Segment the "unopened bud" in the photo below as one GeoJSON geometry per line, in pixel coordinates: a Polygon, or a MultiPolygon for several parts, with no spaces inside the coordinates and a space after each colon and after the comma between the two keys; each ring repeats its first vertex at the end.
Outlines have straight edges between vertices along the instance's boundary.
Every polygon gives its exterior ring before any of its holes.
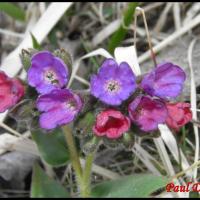
{"type": "Polygon", "coordinates": [[[59,49],[54,51],[54,55],[62,59],[67,66],[69,71],[69,75],[71,75],[72,69],[72,59],[70,53],[66,51],[63,49],[59,49]]]}
{"type": "Polygon", "coordinates": [[[24,49],[22,49],[20,56],[21,61],[24,69],[27,71],[28,71],[28,70],[31,65],[31,59],[34,54],[38,52],[38,50],[30,48],[28,50],[24,49]]]}
{"type": "Polygon", "coordinates": [[[132,133],[124,133],[123,136],[122,140],[123,142],[123,146],[124,144],[125,148],[129,148],[128,149],[132,148],[132,147],[134,143],[134,138],[132,133]]]}

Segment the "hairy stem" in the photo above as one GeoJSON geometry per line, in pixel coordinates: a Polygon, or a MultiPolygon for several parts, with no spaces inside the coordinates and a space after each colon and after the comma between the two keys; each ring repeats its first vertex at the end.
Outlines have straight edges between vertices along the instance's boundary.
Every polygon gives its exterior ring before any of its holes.
{"type": "Polygon", "coordinates": [[[71,163],[72,163],[72,166],[75,172],[77,180],[77,183],[79,187],[81,194],[82,188],[82,184],[83,186],[82,179],[82,168],[80,162],[80,161],[73,137],[71,128],[68,126],[66,125],[62,127],[63,132],[66,140],[69,151],[71,163]]]}
{"type": "Polygon", "coordinates": [[[91,142],[91,143],[93,143],[91,144],[96,146],[95,150],[94,150],[90,153],[88,154],[86,158],[85,165],[83,172],[83,181],[84,187],[83,185],[84,189],[82,195],[84,197],[90,197],[91,189],[91,178],[92,166],[94,159],[95,154],[97,149],[98,143],[99,142],[98,138],[94,137],[91,142]]]}
{"type": "Polygon", "coordinates": [[[96,153],[91,153],[87,156],[84,170],[83,178],[84,188],[83,192],[85,193],[81,194],[84,196],[82,197],[89,197],[91,192],[91,171],[94,158],[94,154],[96,153]]]}

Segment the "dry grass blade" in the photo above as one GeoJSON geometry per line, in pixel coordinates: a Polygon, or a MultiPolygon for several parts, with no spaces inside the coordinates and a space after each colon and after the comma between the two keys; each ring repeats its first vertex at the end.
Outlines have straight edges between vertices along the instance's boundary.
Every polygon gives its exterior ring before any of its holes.
{"type": "Polygon", "coordinates": [[[0,28],[0,33],[3,34],[7,35],[8,36],[12,36],[17,38],[21,38],[20,39],[24,37],[24,35],[20,33],[15,32],[8,30],[7,30],[0,28]]]}
{"type": "MultiPolygon", "coordinates": [[[[73,3],[68,2],[66,3],[51,3],[45,12],[38,21],[31,31],[39,43],[41,43],[65,12],[72,4],[73,3]],[[54,13],[53,15],[51,14],[54,13]]],[[[26,49],[32,47],[32,41],[31,36],[32,35],[28,34],[26,36],[19,46],[12,52],[6,58],[1,65],[1,70],[5,71],[8,75],[13,76],[17,74],[21,67],[21,64],[19,55],[22,49],[26,49]],[[15,66],[15,68],[12,67],[15,66]]]]}
{"type": "MultiPolygon", "coordinates": [[[[159,129],[161,133],[161,136],[166,145],[176,161],[177,161],[178,164],[180,160],[179,159],[179,154],[177,146],[177,143],[175,137],[174,137],[172,132],[170,130],[166,125],[159,125],[159,129]]],[[[189,167],[190,166],[188,162],[181,149],[180,150],[180,154],[182,163],[180,163],[183,169],[185,169],[189,167]]],[[[188,177],[192,178],[192,172],[187,172],[188,177]]]]}
{"type": "Polygon", "coordinates": [[[192,5],[188,10],[186,14],[186,16],[184,20],[183,21],[183,25],[185,25],[192,20],[193,17],[199,12],[200,8],[200,2],[195,2],[197,3],[193,3],[192,5]]]}
{"type": "MultiPolygon", "coordinates": [[[[0,136],[0,153],[4,153],[7,151],[17,151],[29,153],[31,154],[39,157],[40,154],[36,145],[31,139],[28,139],[29,135],[29,132],[28,134],[24,133],[25,136],[20,138],[8,134],[4,134],[0,136]]],[[[102,176],[106,178],[112,179],[116,179],[120,177],[120,175],[105,168],[95,164],[93,164],[92,170],[93,172],[102,176]]],[[[84,159],[81,159],[81,162],[84,166],[85,161],[84,159]]]]}
{"type": "MultiPolygon", "coordinates": [[[[121,178],[120,177],[120,175],[116,173],[102,167],[98,165],[94,164],[92,166],[92,170],[93,172],[103,176],[105,177],[113,180],[121,178]]],[[[84,165],[85,165],[85,160],[83,159],[81,159],[81,164],[84,165]]]]}
{"type": "Polygon", "coordinates": [[[127,47],[117,47],[114,51],[114,55],[117,62],[120,63],[124,61],[126,61],[130,66],[132,70],[135,74],[136,75],[140,75],[141,73],[140,68],[138,63],[136,51],[134,46],[131,46],[127,47]]]}
{"type": "MultiPolygon", "coordinates": [[[[192,53],[196,39],[194,39],[191,43],[188,50],[188,62],[190,70],[191,80],[191,106],[193,114],[193,119],[196,120],[197,120],[197,112],[193,111],[197,109],[196,100],[196,93],[195,78],[193,69],[192,60],[192,53]]],[[[195,155],[194,162],[197,162],[199,158],[199,137],[198,126],[196,126],[195,124],[193,125],[195,137],[195,155]]],[[[195,181],[197,177],[197,166],[194,170],[194,174],[193,175],[195,181]]]]}
{"type": "Polygon", "coordinates": [[[90,83],[88,81],[81,77],[77,75],[76,75],[73,77],[81,83],[89,87],[90,85],[90,83]]]}
{"type": "Polygon", "coordinates": [[[0,137],[0,155],[5,153],[7,151],[11,149],[13,144],[17,141],[18,138],[15,136],[13,136],[7,133],[3,133],[5,134],[1,134],[0,137]]]}
{"type": "Polygon", "coordinates": [[[142,15],[145,28],[147,39],[149,47],[149,52],[150,50],[151,57],[154,63],[154,67],[155,66],[157,65],[154,51],[153,50],[152,45],[151,38],[148,27],[146,17],[144,10],[145,9],[139,8],[141,7],[136,7],[136,10],[134,20],[134,27],[135,25],[134,34],[134,45],[136,49],[136,36],[137,30],[136,32],[137,26],[137,19],[138,13],[141,13],[142,15]]]}
{"type": "Polygon", "coordinates": [[[93,46],[97,46],[99,44],[104,40],[114,33],[120,26],[121,25],[121,21],[122,20],[118,19],[109,24],[97,34],[95,36],[92,40],[92,42],[93,46]]]}
{"type": "Polygon", "coordinates": [[[180,8],[180,4],[177,2],[176,1],[173,5],[173,13],[175,25],[176,30],[179,30],[181,27],[181,23],[180,8]]]}
{"type": "Polygon", "coordinates": [[[168,175],[171,176],[172,176],[176,173],[175,172],[172,165],[170,161],[170,159],[165,147],[163,142],[161,138],[155,138],[153,139],[156,146],[160,155],[162,161],[164,165],[168,175]]]}
{"type": "MultiPolygon", "coordinates": [[[[177,31],[176,31],[161,42],[157,45],[153,47],[153,51],[156,53],[157,53],[161,50],[168,46],[170,44],[175,40],[186,33],[193,28],[199,24],[200,24],[200,15],[197,16],[192,20],[177,31]]],[[[151,54],[150,50],[146,52],[139,57],[138,60],[140,64],[149,59],[151,55],[151,54]]]]}
{"type": "Polygon", "coordinates": [[[167,17],[168,14],[173,5],[173,3],[169,2],[171,3],[167,3],[160,17],[159,18],[155,27],[154,30],[156,33],[160,32],[165,24],[167,17]]]}
{"type": "Polygon", "coordinates": [[[1,127],[8,131],[14,135],[20,137],[21,135],[21,134],[10,127],[4,123],[2,122],[0,122],[0,127],[1,127]]]}
{"type": "Polygon", "coordinates": [[[77,71],[78,71],[81,61],[84,59],[95,56],[100,55],[107,58],[112,58],[111,54],[106,51],[105,49],[101,48],[98,49],[93,51],[83,56],[79,59],[74,62],[74,66],[72,72],[68,85],[68,87],[70,87],[75,77],[76,76],[76,80],[77,79],[80,80],[82,79],[83,84],[85,82],[87,85],[87,82],[86,81],[83,81],[83,79],[79,77],[77,76],[76,75],[77,71]]]}
{"type": "Polygon", "coordinates": [[[152,156],[144,149],[138,144],[136,142],[132,149],[133,153],[142,161],[149,171],[150,171],[154,174],[160,176],[158,175],[162,175],[161,174],[157,169],[152,163],[153,160],[155,163],[155,160],[153,156],[152,156]]]}
{"type": "MultiPolygon", "coordinates": [[[[98,33],[93,37],[92,42],[93,46],[97,46],[99,44],[115,32],[120,26],[122,24],[124,29],[128,29],[131,30],[131,28],[127,27],[125,27],[121,20],[122,19],[119,19],[115,20],[110,23],[98,33]]],[[[147,12],[152,10],[164,4],[164,2],[155,2],[157,3],[153,3],[145,7],[144,6],[144,11],[147,12]]],[[[137,27],[137,29],[138,35],[143,36],[145,35],[145,32],[141,29],[137,27]]],[[[132,29],[134,29],[133,27],[132,29]]]]}

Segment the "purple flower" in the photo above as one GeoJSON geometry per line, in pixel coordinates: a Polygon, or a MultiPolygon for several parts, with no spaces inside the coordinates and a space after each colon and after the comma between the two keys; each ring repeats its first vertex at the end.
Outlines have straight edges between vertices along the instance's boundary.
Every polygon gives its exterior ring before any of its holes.
{"type": "Polygon", "coordinates": [[[31,60],[31,65],[29,70],[28,71],[28,82],[30,86],[35,87],[38,92],[42,94],[45,94],[50,92],[54,89],[61,88],[65,86],[67,84],[68,80],[68,69],[64,62],[59,58],[47,51],[41,51],[33,56],[31,60]]]}
{"type": "Polygon", "coordinates": [[[176,97],[182,92],[183,84],[186,78],[185,72],[178,66],[171,63],[165,63],[157,66],[157,67],[144,77],[141,83],[141,87],[143,88],[145,92],[152,96],[157,96],[164,99],[174,98],[176,97]]]}
{"type": "Polygon", "coordinates": [[[131,117],[132,122],[133,122],[140,127],[141,130],[146,132],[151,131],[152,131],[158,128],[158,124],[164,123],[166,119],[167,115],[167,110],[164,103],[161,100],[155,99],[150,98],[152,97],[140,95],[130,103],[128,108],[130,119],[131,117]]]}
{"type": "Polygon", "coordinates": [[[40,117],[39,121],[41,128],[48,129],[52,129],[58,127],[56,126],[67,124],[73,121],[76,116],[80,111],[82,107],[83,104],[81,99],[78,95],[73,93],[71,90],[65,89],[56,89],[47,94],[41,95],[38,99],[36,104],[39,111],[43,112],[40,116],[40,117]]]}
{"type": "Polygon", "coordinates": [[[97,75],[93,75],[91,78],[90,86],[91,94],[97,98],[98,98],[103,102],[110,105],[119,105],[125,100],[135,91],[136,87],[136,80],[135,76],[130,67],[126,62],[122,62],[119,66],[114,59],[106,59],[103,63],[99,70],[97,75]]]}

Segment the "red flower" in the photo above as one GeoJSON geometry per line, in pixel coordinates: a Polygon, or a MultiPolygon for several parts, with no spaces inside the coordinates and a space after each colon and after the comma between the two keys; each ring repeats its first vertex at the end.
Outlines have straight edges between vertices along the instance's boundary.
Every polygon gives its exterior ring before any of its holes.
{"type": "Polygon", "coordinates": [[[189,103],[179,102],[177,103],[166,103],[166,104],[168,111],[168,116],[166,120],[167,125],[171,128],[176,129],[174,130],[179,130],[179,128],[183,126],[187,123],[192,119],[192,113],[190,109],[190,105],[189,103]]]}
{"type": "Polygon", "coordinates": [[[17,103],[21,98],[24,94],[24,87],[20,81],[18,79],[14,78],[9,78],[4,72],[0,72],[0,113],[1,113],[5,111],[17,103]]]}
{"type": "Polygon", "coordinates": [[[103,111],[97,115],[96,122],[94,126],[93,127],[93,132],[98,136],[106,136],[111,139],[115,139],[121,137],[123,133],[124,133],[129,130],[130,126],[130,122],[129,118],[125,116],[119,111],[111,109],[109,109],[104,111],[103,111]]]}

